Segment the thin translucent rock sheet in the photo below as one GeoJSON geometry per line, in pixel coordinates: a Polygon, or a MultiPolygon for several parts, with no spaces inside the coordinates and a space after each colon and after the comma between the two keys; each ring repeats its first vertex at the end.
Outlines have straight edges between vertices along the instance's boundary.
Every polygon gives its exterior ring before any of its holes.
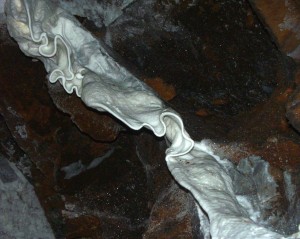
{"type": "Polygon", "coordinates": [[[139,80],[116,62],[108,54],[104,48],[90,33],[83,29],[79,22],[72,16],[48,1],[20,0],[13,0],[6,3],[7,24],[9,32],[17,41],[21,49],[26,55],[40,59],[44,64],[46,69],[49,74],[49,81],[54,82],[59,81],[68,93],[76,92],[88,106],[92,107],[100,111],[108,111],[133,129],[138,130],[144,126],[150,129],[158,136],[163,136],[166,132],[166,124],[173,125],[180,128],[180,133],[176,136],[177,143],[174,142],[176,147],[171,147],[170,151],[174,154],[185,152],[192,148],[193,142],[183,128],[183,124],[179,116],[171,109],[167,108],[164,104],[149,87],[139,80]],[[172,120],[166,120],[163,118],[172,118],[172,120]]]}
{"type": "Polygon", "coordinates": [[[10,34],[15,38],[21,49],[26,55],[40,59],[44,64],[49,76],[49,82],[59,81],[68,93],[75,92],[87,105],[100,111],[104,110],[109,112],[133,129],[137,130],[144,126],[150,129],[158,136],[165,136],[171,145],[166,154],[166,159],[168,166],[174,177],[180,184],[192,192],[201,207],[207,212],[210,222],[210,231],[213,238],[281,238],[282,236],[257,225],[251,220],[238,203],[232,189],[232,181],[225,171],[218,163],[216,159],[203,144],[194,142],[185,131],[182,120],[176,112],[168,107],[143,83],[121,66],[106,52],[104,48],[90,33],[85,30],[75,18],[46,0],[8,0],[6,4],[7,23],[10,34]]]}
{"type": "Polygon", "coordinates": [[[240,239],[268,239],[291,238],[300,238],[300,234],[299,233],[289,237],[284,237],[281,235],[256,224],[250,219],[245,211],[236,200],[233,190],[232,180],[222,167],[218,162],[218,157],[214,155],[205,144],[205,142],[197,142],[192,151],[191,151],[185,155],[173,157],[174,156],[167,156],[167,162],[169,169],[174,177],[181,185],[189,190],[203,209],[205,210],[208,215],[210,223],[210,231],[212,238],[221,239],[225,238],[240,239]]]}

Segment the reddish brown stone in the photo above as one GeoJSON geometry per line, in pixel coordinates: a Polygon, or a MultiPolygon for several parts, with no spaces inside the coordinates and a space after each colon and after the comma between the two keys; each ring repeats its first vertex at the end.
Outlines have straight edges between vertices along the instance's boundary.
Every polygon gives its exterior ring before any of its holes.
{"type": "Polygon", "coordinates": [[[57,83],[54,85],[48,82],[49,92],[56,106],[62,111],[70,115],[72,120],[78,127],[81,131],[87,134],[96,140],[108,142],[115,140],[118,134],[122,127],[110,116],[106,113],[101,113],[85,106],[81,99],[74,94],[76,93],[70,94],[72,95],[67,94],[59,83],[57,83]]]}
{"type": "Polygon", "coordinates": [[[53,104],[51,99],[47,93],[45,74],[42,64],[38,62],[33,63],[31,60],[23,55],[16,46],[14,47],[3,46],[0,49],[3,60],[0,77],[1,83],[0,93],[2,114],[13,136],[18,144],[30,157],[37,165],[37,166],[50,180],[54,180],[55,170],[75,160],[90,160],[100,155],[108,149],[107,145],[98,143],[98,151],[96,155],[90,155],[92,158],[87,157],[88,153],[80,151],[79,147],[75,151],[73,145],[79,144],[83,147],[89,147],[96,143],[87,137],[79,132],[67,116],[59,112],[53,104]],[[16,72],[15,65],[20,66],[16,72]]]}
{"type": "MultiPolygon", "coordinates": [[[[300,169],[300,147],[299,136],[289,124],[291,122],[295,123],[298,118],[289,116],[289,123],[286,118],[286,110],[285,106],[293,91],[289,85],[284,85],[282,81],[278,88],[273,93],[270,99],[265,102],[254,107],[251,112],[247,112],[239,115],[235,127],[231,130],[227,136],[227,140],[239,143],[233,143],[222,146],[224,147],[225,156],[232,159],[237,162],[241,159],[254,155],[260,156],[271,164],[271,166],[284,170],[288,169],[293,171],[300,169]]],[[[298,111],[290,111],[288,106],[288,117],[291,112],[295,114],[298,111]]]]}
{"type": "Polygon", "coordinates": [[[297,130],[300,131],[300,88],[299,84],[300,78],[300,70],[298,70],[298,72],[296,74],[295,81],[298,86],[293,93],[288,102],[286,106],[286,115],[288,119],[290,124],[297,130]]]}
{"type": "Polygon", "coordinates": [[[212,103],[214,105],[219,106],[228,104],[228,99],[224,98],[216,98],[218,99],[214,99],[212,103]]]}
{"type": "MultiPolygon", "coordinates": [[[[255,15],[249,8],[246,1],[224,1],[224,5],[209,0],[193,7],[192,1],[183,1],[171,11],[166,11],[166,4],[172,8],[170,1],[157,1],[156,7],[162,12],[167,12],[166,28],[170,21],[183,27],[182,32],[163,31],[160,25],[158,32],[153,23],[141,27],[143,34],[134,35],[115,32],[112,25],[108,28],[114,48],[132,62],[139,62],[141,69],[148,72],[149,83],[166,101],[173,98],[172,105],[180,108],[189,132],[198,140],[204,136],[222,141],[225,136],[228,141],[239,143],[226,145],[230,158],[237,161],[254,154],[261,155],[271,163],[271,173],[277,180],[282,182],[282,171],[288,167],[280,158],[290,157],[293,162],[289,163],[297,169],[298,136],[289,126],[285,118],[285,105],[292,89],[281,84],[270,100],[263,102],[269,96],[262,96],[261,86],[267,86],[268,92],[273,92],[273,83],[280,82],[282,78],[277,81],[277,73],[281,74],[286,67],[277,57],[274,49],[265,44],[264,30],[256,30],[261,27],[255,15]],[[238,107],[233,113],[245,112],[235,117],[223,116],[229,107],[238,107]],[[196,110],[200,116],[220,111],[220,117],[197,117],[196,110]],[[259,101],[259,104],[251,112],[247,111],[259,101]],[[183,91],[187,98],[180,97],[183,91]],[[239,105],[250,105],[244,108],[239,105]],[[250,91],[255,92],[248,97],[250,91]],[[216,11],[220,17],[215,17],[216,11]],[[187,31],[186,26],[192,30],[187,31]]],[[[120,136],[114,144],[115,150],[112,156],[101,163],[101,167],[84,172],[69,180],[65,180],[60,168],[79,161],[88,166],[92,158],[103,155],[112,146],[98,143],[81,134],[66,115],[61,114],[52,105],[43,80],[45,73],[40,63],[34,63],[14,51],[3,51],[3,59],[8,62],[1,69],[3,88],[0,92],[0,108],[14,137],[22,148],[28,153],[34,162],[33,181],[47,214],[61,227],[66,222],[67,237],[74,238],[90,237],[101,238],[141,238],[150,210],[152,210],[145,238],[201,238],[197,231],[199,227],[192,198],[172,183],[170,174],[165,166],[164,155],[165,145],[163,140],[150,136],[120,136]],[[62,217],[60,211],[66,202],[79,205],[79,218],[62,217]],[[23,124],[27,133],[27,139],[22,139],[23,124]],[[15,71],[15,65],[21,65],[19,71],[15,71]],[[64,195],[66,199],[63,203],[60,195],[64,195]],[[13,55],[16,59],[9,59],[8,55],[13,55]],[[2,72],[11,71],[11,75],[2,72]],[[38,67],[32,68],[32,64],[38,67]],[[120,143],[122,137],[124,142],[120,143]]],[[[56,105],[64,112],[69,114],[80,130],[99,140],[112,141],[117,135],[120,128],[115,128],[114,123],[103,125],[108,119],[86,109],[78,98],[72,95],[67,95],[62,91],[50,90],[56,105]]],[[[139,24],[144,24],[128,11],[133,27],[139,30],[139,24]]],[[[131,23],[127,20],[124,25],[114,24],[119,29],[125,30],[131,23]]],[[[65,232],[56,238],[65,238],[65,232]]]]}
{"type": "MultiPolygon", "coordinates": [[[[293,127],[299,131],[300,131],[300,108],[299,101],[294,99],[294,100],[287,105],[287,116],[289,120],[289,122],[293,127]]],[[[298,97],[296,94],[295,97],[298,97]]]]}
{"type": "Polygon", "coordinates": [[[210,115],[210,113],[207,109],[203,108],[198,110],[197,109],[196,115],[202,117],[204,117],[210,115]]]}
{"type": "MultiPolygon", "coordinates": [[[[13,138],[18,145],[27,155],[32,162],[31,171],[33,185],[49,220],[56,234],[61,236],[56,238],[63,238],[63,223],[61,212],[64,205],[58,192],[60,188],[66,185],[61,168],[77,161],[81,161],[84,165],[90,163],[93,159],[103,155],[110,149],[110,145],[93,141],[90,137],[81,133],[68,116],[58,111],[49,95],[45,82],[46,82],[44,67],[38,62],[33,62],[22,54],[16,45],[1,45],[0,49],[2,60],[0,67],[0,80],[1,84],[0,91],[0,112],[13,138]]],[[[11,145],[7,145],[1,142],[4,150],[9,153],[11,145]]]]}
{"type": "Polygon", "coordinates": [[[149,79],[145,79],[145,82],[158,93],[160,97],[166,101],[168,101],[172,99],[176,96],[176,92],[174,86],[171,85],[166,83],[160,78],[147,78],[149,79]]]}
{"type": "Polygon", "coordinates": [[[251,28],[255,27],[255,18],[253,13],[254,12],[249,9],[247,12],[246,21],[246,26],[251,29],[251,28]]]}
{"type": "Polygon", "coordinates": [[[270,142],[270,141],[265,143],[262,149],[256,151],[255,154],[260,156],[274,166],[282,169],[291,171],[295,172],[299,172],[300,168],[300,146],[299,144],[287,139],[283,138],[274,138],[274,140],[270,142]]]}
{"type": "Polygon", "coordinates": [[[252,4],[257,11],[275,39],[282,51],[293,58],[298,61],[300,60],[300,27],[299,29],[300,21],[300,6],[298,0],[291,0],[287,1],[283,0],[279,0],[275,1],[271,0],[251,0],[252,4]]]}
{"type": "MultiPolygon", "coordinates": [[[[277,170],[287,170],[291,172],[300,172],[300,144],[291,140],[284,138],[280,136],[275,136],[269,138],[263,143],[259,145],[254,143],[243,143],[221,144],[213,145],[213,147],[216,151],[217,154],[225,158],[228,158],[237,163],[242,159],[247,158],[254,155],[260,157],[270,163],[271,167],[274,169],[273,172],[277,170]]],[[[278,179],[278,174],[274,173],[273,177],[275,175],[278,179]]]]}
{"type": "MultiPolygon", "coordinates": [[[[299,203],[299,190],[291,194],[287,193],[291,189],[289,188],[299,184],[299,180],[295,183],[294,175],[298,175],[300,170],[299,157],[299,144],[296,144],[285,139],[279,139],[275,137],[268,139],[267,143],[260,148],[255,145],[234,143],[236,144],[227,144],[221,145],[211,144],[213,147],[216,153],[222,157],[233,159],[237,165],[241,159],[247,159],[253,170],[250,177],[259,181],[262,174],[258,172],[261,170],[265,160],[269,163],[267,170],[269,175],[271,175],[275,183],[276,192],[271,197],[267,197],[261,201],[261,220],[268,221],[268,224],[283,234],[291,234],[290,230],[297,230],[298,229],[285,222],[298,221],[294,215],[298,213],[295,204],[299,203]],[[291,176],[291,183],[294,185],[286,185],[290,183],[286,179],[286,173],[291,176]],[[259,162],[257,165],[254,161],[259,162]],[[292,152],[288,152],[290,148],[292,152]]],[[[268,186],[265,185],[260,188],[259,184],[258,184],[252,188],[248,187],[243,193],[247,194],[247,189],[249,194],[253,195],[253,191],[261,195],[264,190],[268,191],[268,186]]],[[[239,179],[235,181],[234,176],[233,178],[234,188],[243,187],[243,181],[239,179]]],[[[239,164],[238,170],[243,169],[243,164],[239,164]]],[[[246,171],[243,171],[243,176],[247,175],[246,171]]],[[[261,182],[264,183],[269,180],[265,179],[261,182]]],[[[264,172],[262,176],[267,176],[264,172]]]]}
{"type": "Polygon", "coordinates": [[[260,104],[253,108],[250,112],[246,112],[238,116],[238,121],[236,125],[228,135],[230,140],[236,141],[253,143],[259,145],[265,143],[269,137],[273,137],[275,135],[280,135],[289,138],[297,140],[298,136],[288,124],[285,114],[286,114],[286,110],[285,106],[292,91],[288,85],[282,85],[275,90],[270,98],[266,101],[260,104]]]}
{"type": "Polygon", "coordinates": [[[299,85],[300,83],[300,70],[298,66],[298,69],[295,74],[295,81],[296,85],[299,85]]]}
{"type": "Polygon", "coordinates": [[[152,210],[148,227],[144,235],[143,239],[167,239],[180,238],[184,239],[197,238],[203,238],[199,231],[200,226],[195,203],[193,197],[181,190],[176,184],[172,183],[166,190],[161,193],[158,198],[152,210]]]}
{"type": "Polygon", "coordinates": [[[102,239],[106,239],[102,237],[101,222],[98,218],[94,216],[90,216],[86,215],[87,216],[83,216],[72,218],[67,218],[66,221],[66,226],[67,224],[66,231],[66,238],[69,239],[81,238],[102,239]]]}

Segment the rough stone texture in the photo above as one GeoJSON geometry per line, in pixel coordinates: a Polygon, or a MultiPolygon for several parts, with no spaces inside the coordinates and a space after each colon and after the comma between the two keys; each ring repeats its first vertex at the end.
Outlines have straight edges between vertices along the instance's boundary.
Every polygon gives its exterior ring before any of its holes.
{"type": "Polygon", "coordinates": [[[286,115],[289,120],[289,122],[299,133],[300,129],[300,100],[300,89],[299,85],[300,81],[300,71],[299,66],[295,77],[295,82],[297,86],[289,100],[286,107],[287,112],[286,115]]]}
{"type": "MultiPolygon", "coordinates": [[[[262,157],[256,155],[264,155],[260,152],[254,153],[249,145],[221,145],[211,144],[215,151],[219,155],[224,158],[237,160],[236,167],[225,162],[226,167],[233,180],[234,189],[236,194],[240,197],[246,198],[248,202],[245,208],[252,208],[249,211],[254,220],[262,225],[286,235],[290,235],[296,231],[300,222],[300,213],[299,209],[300,196],[298,188],[299,182],[299,167],[285,169],[272,165],[272,161],[267,162],[262,157]]],[[[271,155],[274,149],[266,148],[266,152],[271,155]]],[[[276,160],[278,156],[275,153],[273,159],[276,160]]],[[[289,165],[289,162],[284,163],[289,165]]]]}
{"type": "Polygon", "coordinates": [[[77,160],[88,161],[87,156],[95,157],[100,155],[109,149],[108,145],[92,141],[89,137],[82,134],[70,121],[69,117],[61,113],[56,109],[47,93],[47,89],[45,83],[45,73],[40,63],[32,63],[30,59],[22,55],[16,47],[2,46],[1,53],[3,60],[3,64],[1,64],[1,80],[2,86],[0,90],[1,103],[1,113],[5,119],[7,125],[18,144],[24,151],[28,153],[31,159],[36,162],[39,169],[49,178],[50,182],[55,181],[53,176],[57,173],[56,170],[63,166],[68,164],[70,159],[76,155],[77,160]],[[83,147],[87,147],[87,152],[83,152],[79,149],[75,151],[72,147],[72,143],[79,144],[83,147]],[[14,68],[15,64],[21,66],[16,72],[14,68]],[[32,64],[37,64],[32,69],[32,64]]]}
{"type": "MultiPolygon", "coordinates": [[[[299,1],[295,0],[280,0],[276,1],[266,0],[251,0],[252,5],[265,24],[271,34],[275,40],[281,51],[295,60],[299,65],[300,59],[300,6],[299,1]]],[[[300,71],[298,66],[295,80],[297,87],[287,105],[287,117],[290,123],[295,129],[300,130],[300,119],[299,115],[300,111],[299,100],[300,96],[299,81],[300,78],[299,73],[300,71]]]]}
{"type": "MultiPolygon", "coordinates": [[[[147,225],[147,220],[154,204],[162,190],[166,190],[171,178],[164,161],[164,151],[166,147],[164,142],[147,133],[143,136],[127,135],[123,136],[115,142],[110,144],[98,143],[79,131],[73,124],[68,116],[59,112],[54,106],[51,99],[47,94],[47,86],[45,82],[45,73],[40,63],[32,61],[21,54],[15,44],[1,46],[1,53],[6,56],[1,67],[1,111],[2,129],[1,142],[2,150],[14,161],[19,162],[22,155],[22,149],[27,155],[27,169],[20,165],[34,183],[36,191],[57,238],[65,237],[70,238],[86,237],[99,238],[140,238],[147,225]],[[62,169],[80,161],[79,165],[89,165],[93,160],[111,150],[113,152],[100,166],[87,171],[83,170],[69,179],[65,179],[66,175],[62,169]],[[19,65],[18,71],[13,71],[13,63],[19,65]]],[[[52,90],[58,86],[50,86],[50,92],[57,106],[72,115],[74,122],[93,138],[110,141],[115,137],[119,130],[112,131],[109,127],[103,129],[102,133],[93,133],[90,129],[101,131],[96,122],[92,121],[91,126],[87,125],[88,120],[97,118],[94,112],[88,112],[74,96],[62,95],[59,88],[57,93],[52,90]],[[83,126],[80,121],[83,113],[78,120],[77,115],[85,112],[88,119],[83,126]]],[[[186,213],[185,217],[186,223],[181,225],[181,229],[187,234],[193,234],[189,223],[195,215],[195,208],[186,213]]],[[[159,87],[169,87],[171,93],[160,92],[166,95],[166,100],[174,94],[173,88],[158,80],[159,87]]],[[[178,199],[173,205],[183,205],[185,202],[178,199]]],[[[169,229],[175,231],[177,224],[173,228],[170,224],[169,229]]]]}
{"type": "Polygon", "coordinates": [[[236,195],[246,196],[250,201],[253,200],[254,210],[260,211],[256,220],[260,223],[270,228],[276,228],[277,231],[283,234],[288,234],[290,230],[297,230],[296,226],[290,224],[288,225],[283,222],[290,220],[289,215],[286,213],[289,206],[290,206],[284,190],[285,187],[283,175],[283,171],[274,167],[272,167],[265,161],[259,157],[251,156],[242,160],[241,160],[237,166],[237,173],[233,176],[236,195]]]}
{"type": "Polygon", "coordinates": [[[171,179],[170,174],[164,162],[164,155],[165,145],[163,141],[159,141],[153,136],[147,133],[143,133],[136,138],[137,145],[136,152],[145,169],[147,180],[147,185],[149,189],[148,196],[148,204],[151,209],[150,217],[143,235],[143,239],[150,239],[159,238],[163,239],[174,238],[203,238],[200,232],[200,226],[195,203],[191,195],[190,195],[181,188],[171,179]]]}
{"type": "MultiPolygon", "coordinates": [[[[60,168],[80,160],[85,164],[104,154],[110,149],[110,145],[93,141],[90,137],[81,133],[71,121],[69,117],[59,112],[53,104],[51,99],[48,94],[45,82],[45,73],[41,64],[36,62],[33,62],[19,51],[16,45],[1,45],[0,49],[2,57],[0,79],[1,83],[0,96],[0,111],[11,134],[13,139],[8,138],[3,131],[4,138],[1,144],[4,151],[8,154],[12,154],[16,145],[11,142],[15,141],[18,145],[28,156],[32,163],[27,171],[31,175],[37,194],[49,220],[56,233],[57,238],[63,233],[64,229],[63,219],[61,211],[64,206],[61,196],[58,192],[60,188],[64,188],[68,182],[64,179],[64,175],[60,168]],[[19,66],[18,71],[15,70],[15,65],[19,66]],[[81,146],[74,148],[74,145],[81,146]]],[[[113,132],[108,131],[110,136],[113,132]]]]}
{"type": "MultiPolygon", "coordinates": [[[[246,150],[243,152],[248,152],[250,154],[260,155],[272,165],[281,169],[298,170],[299,164],[300,151],[297,150],[299,146],[299,136],[288,123],[288,122],[285,116],[285,106],[292,91],[292,90],[289,86],[289,82],[284,83],[273,94],[270,99],[259,105],[253,108],[251,112],[240,115],[235,128],[232,129],[227,136],[227,141],[243,143],[246,150]]],[[[234,160],[239,161],[241,157],[230,157],[234,160]]],[[[244,156],[237,153],[242,150],[236,150],[237,156],[244,156]]]]}
{"type": "Polygon", "coordinates": [[[188,239],[200,239],[204,237],[200,232],[199,220],[193,197],[184,191],[179,189],[178,185],[176,185],[173,181],[170,186],[159,195],[155,204],[152,209],[147,230],[143,236],[144,239],[171,239],[175,238],[188,239]]]}
{"type": "Polygon", "coordinates": [[[263,21],[267,26],[274,37],[278,45],[283,52],[297,61],[300,61],[300,6],[299,1],[295,0],[279,0],[275,1],[269,0],[252,0],[250,1],[259,14],[263,21]]]}
{"type": "Polygon", "coordinates": [[[15,165],[11,163],[4,157],[0,154],[0,212],[0,234],[1,238],[23,238],[25,239],[36,238],[55,239],[51,228],[46,218],[43,210],[34,191],[33,187],[25,178],[15,166],[15,165]]]}
{"type": "Polygon", "coordinates": [[[71,219],[67,218],[66,221],[66,230],[68,233],[66,237],[67,238],[85,238],[98,239],[105,238],[103,237],[102,236],[102,228],[101,230],[102,223],[100,219],[98,217],[92,216],[86,215],[88,216],[79,216],[71,219]]]}
{"type": "Polygon", "coordinates": [[[128,62],[132,64],[148,78],[161,78],[166,83],[174,86],[177,95],[170,102],[181,114],[193,114],[202,108],[220,115],[233,115],[249,108],[269,97],[276,86],[277,75],[281,74],[287,66],[275,48],[261,24],[253,13],[247,1],[185,1],[177,4],[172,1],[151,0],[140,3],[133,3],[114,23],[107,27],[103,38],[128,62]]]}
{"type": "Polygon", "coordinates": [[[122,127],[106,113],[100,113],[88,108],[84,104],[81,99],[74,94],[70,95],[67,95],[62,86],[58,83],[54,84],[48,83],[49,91],[51,97],[55,105],[63,112],[68,114],[79,129],[90,136],[94,139],[99,141],[110,142],[117,138],[118,134],[122,127]]]}
{"type": "MultiPolygon", "coordinates": [[[[145,221],[149,214],[148,202],[147,198],[148,192],[143,166],[136,155],[133,136],[122,136],[112,146],[114,150],[110,156],[102,162],[100,167],[85,172],[69,180],[69,183],[64,192],[66,203],[67,203],[63,213],[65,218],[69,221],[73,220],[77,217],[84,218],[88,216],[96,217],[100,222],[98,234],[100,231],[103,238],[138,238],[144,229],[145,221]]],[[[72,238],[73,232],[67,231],[68,238],[72,238]]]]}
{"type": "Polygon", "coordinates": [[[166,101],[170,101],[171,100],[176,96],[176,92],[175,88],[171,84],[167,84],[160,78],[151,78],[149,79],[145,79],[145,82],[154,90],[158,93],[160,97],[166,101]]]}
{"type": "MultiPolygon", "coordinates": [[[[106,16],[92,15],[101,20],[102,29],[97,28],[93,23],[83,18],[79,20],[96,35],[100,37],[123,57],[129,68],[141,72],[142,78],[169,104],[181,113],[188,131],[194,139],[210,138],[219,143],[218,147],[222,154],[237,164],[243,159],[256,155],[271,164],[269,170],[278,186],[278,193],[264,217],[286,211],[289,217],[282,217],[292,226],[288,228],[275,220],[268,225],[289,233],[294,230],[299,219],[299,200],[300,138],[285,118],[285,106],[294,91],[293,83],[300,84],[299,73],[295,81],[293,74],[294,65],[277,50],[247,1],[226,0],[214,1],[182,1],[178,4],[173,1],[155,0],[132,3],[123,8],[115,21],[103,25],[106,16]]],[[[31,180],[57,238],[84,238],[123,239],[146,238],[202,238],[195,213],[196,209],[189,194],[174,184],[165,164],[164,157],[165,143],[163,139],[157,139],[146,130],[139,133],[126,130],[109,117],[89,110],[74,96],[63,93],[58,85],[46,85],[45,73],[41,64],[23,56],[15,44],[8,40],[7,35],[1,35],[0,51],[1,55],[0,76],[0,129],[1,151],[14,161],[31,180]],[[101,157],[101,164],[89,170],[89,165],[101,157]]],[[[291,34],[297,27],[280,32],[281,49],[287,53],[294,52],[295,42],[291,34]]],[[[289,122],[299,129],[298,91],[296,91],[288,106],[289,122]]],[[[281,0],[265,5],[268,1],[255,1],[269,11],[269,16],[284,19],[285,15],[273,13],[284,8],[281,0]],[[276,4],[281,4],[281,8],[275,9],[276,4]]],[[[105,1],[105,9],[110,9],[110,1],[105,1]]],[[[74,1],[64,1],[67,6],[74,1]]],[[[86,1],[78,1],[81,5],[86,1]]]]}

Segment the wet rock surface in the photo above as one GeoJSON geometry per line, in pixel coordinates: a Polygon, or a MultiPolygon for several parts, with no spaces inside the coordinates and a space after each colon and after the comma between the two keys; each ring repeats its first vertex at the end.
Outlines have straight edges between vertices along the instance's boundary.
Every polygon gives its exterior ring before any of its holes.
{"type": "MultiPolygon", "coordinates": [[[[182,115],[188,131],[194,139],[211,138],[215,143],[214,148],[218,154],[232,161],[232,176],[236,185],[236,194],[247,197],[261,214],[257,220],[263,225],[287,234],[292,233],[300,222],[300,177],[299,101],[297,65],[285,55],[290,55],[295,58],[298,41],[295,37],[297,18],[293,28],[282,31],[277,24],[292,11],[295,17],[296,1],[289,1],[295,8],[288,7],[281,0],[271,4],[266,1],[251,1],[251,5],[246,1],[184,1],[178,4],[173,1],[131,1],[127,5],[121,0],[114,6],[110,0],[103,3],[89,2],[101,6],[108,12],[121,6],[115,19],[110,19],[108,15],[94,14],[100,9],[94,8],[89,10],[89,19],[79,18],[83,25],[89,29],[115,51],[115,57],[124,63],[182,115]],[[271,37],[266,30],[266,26],[272,33],[271,37]],[[274,15],[283,17],[274,19],[274,15]]],[[[164,140],[156,138],[149,131],[133,132],[107,114],[100,114],[89,109],[75,96],[64,93],[59,85],[48,85],[42,64],[23,56],[15,43],[10,40],[6,31],[1,28],[0,47],[1,58],[0,73],[0,149],[23,173],[33,185],[50,224],[57,238],[194,238],[203,238],[195,204],[191,196],[174,182],[165,164],[164,153],[167,146],[164,140]]],[[[77,1],[64,1],[64,7],[76,7],[77,1]]],[[[83,6],[87,1],[79,1],[83,6]]]]}

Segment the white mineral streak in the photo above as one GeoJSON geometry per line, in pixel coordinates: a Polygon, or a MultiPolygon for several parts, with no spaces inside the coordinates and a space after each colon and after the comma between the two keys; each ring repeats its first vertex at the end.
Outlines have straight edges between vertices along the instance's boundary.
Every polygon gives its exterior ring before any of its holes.
{"type": "Polygon", "coordinates": [[[94,22],[96,26],[101,27],[103,26],[103,24],[107,27],[119,18],[123,14],[123,10],[129,5],[136,0],[110,0],[108,1],[104,0],[100,1],[94,0],[75,0],[71,1],[65,0],[60,0],[58,2],[62,8],[67,9],[74,15],[85,17],[94,22]]]}
{"type": "MultiPolygon", "coordinates": [[[[10,34],[15,38],[23,52],[27,55],[39,59],[43,62],[48,73],[50,82],[59,81],[68,93],[75,92],[87,105],[100,111],[108,111],[133,129],[138,130],[144,126],[150,129],[158,136],[165,136],[171,145],[166,152],[166,160],[169,168],[177,182],[190,191],[201,207],[208,215],[210,223],[210,231],[212,238],[220,239],[224,238],[228,239],[279,238],[284,238],[283,236],[268,230],[254,223],[237,201],[233,191],[232,181],[222,166],[218,163],[217,159],[203,143],[194,143],[185,130],[181,118],[175,111],[168,107],[142,82],[117,63],[107,52],[101,44],[90,33],[86,31],[74,17],[46,0],[8,0],[6,4],[7,23],[10,34]]],[[[297,236],[287,238],[298,238],[297,236]]]]}
{"type": "Polygon", "coordinates": [[[88,170],[92,169],[96,167],[100,164],[106,159],[110,157],[114,151],[114,148],[113,148],[110,150],[105,154],[104,155],[94,159],[90,164],[86,165],[85,165],[80,161],[75,162],[69,165],[62,168],[60,169],[65,172],[65,179],[70,179],[88,170]]]}

